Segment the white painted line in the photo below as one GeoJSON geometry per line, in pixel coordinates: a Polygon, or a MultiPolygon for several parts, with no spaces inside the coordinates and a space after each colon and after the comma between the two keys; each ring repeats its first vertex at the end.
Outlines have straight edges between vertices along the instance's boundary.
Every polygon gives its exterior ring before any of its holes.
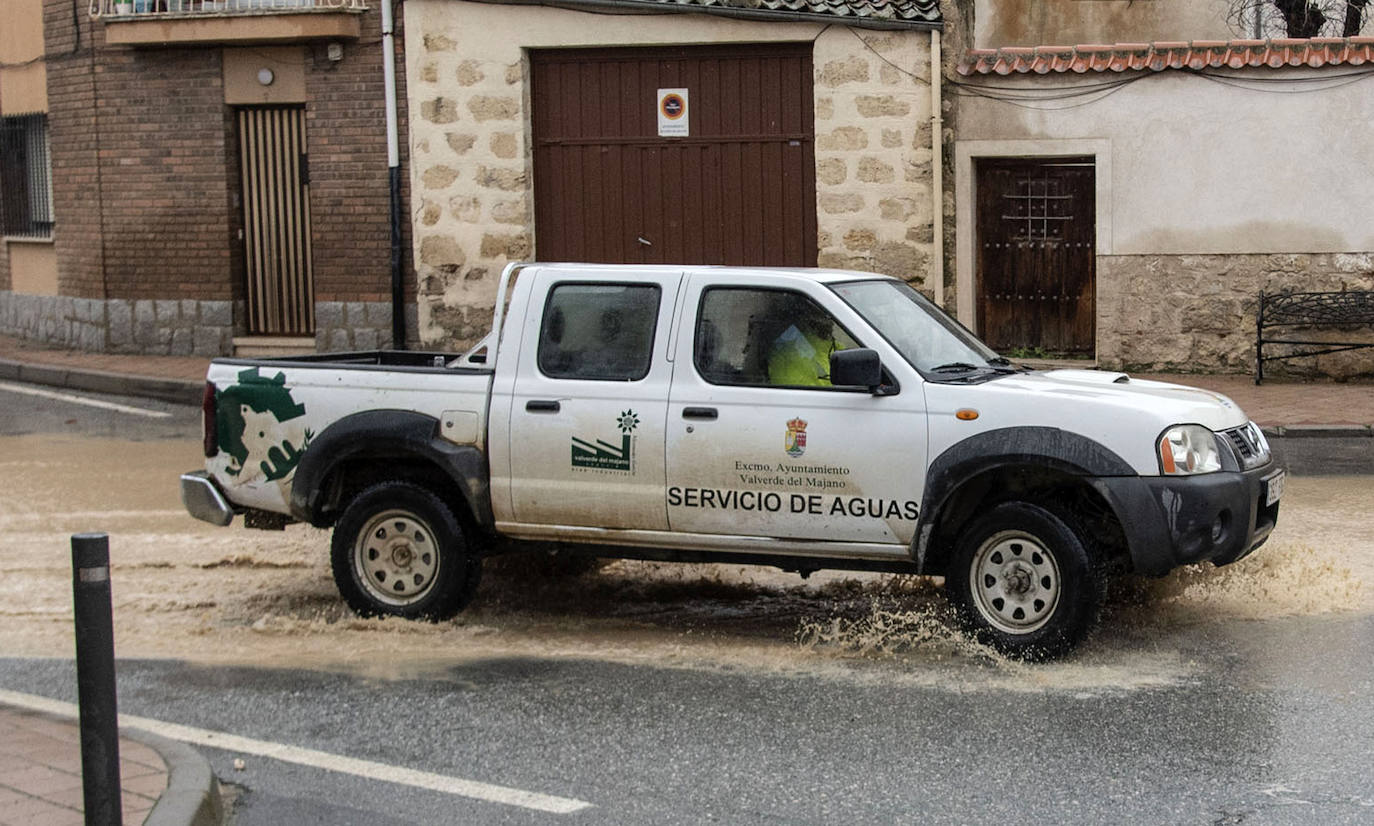
{"type": "MultiPolygon", "coordinates": [[[[119,724],[194,745],[273,759],[305,766],[480,800],[557,814],[568,814],[592,807],[591,803],[454,777],[413,770],[319,751],[264,741],[145,718],[119,714],[119,724]]],[[[78,705],[0,689],[0,703],[66,717],[79,717],[78,705]]]]}
{"type": "Polygon", "coordinates": [[[69,512],[33,512],[0,514],[0,525],[12,522],[41,520],[52,521],[81,519],[86,520],[146,518],[162,518],[188,516],[187,511],[183,509],[160,509],[154,510],[73,511],[69,512]]]}
{"type": "Polygon", "coordinates": [[[8,382],[0,382],[0,389],[22,394],[54,399],[87,406],[154,418],[171,418],[171,413],[140,408],[63,393],[36,388],[8,382]]]}

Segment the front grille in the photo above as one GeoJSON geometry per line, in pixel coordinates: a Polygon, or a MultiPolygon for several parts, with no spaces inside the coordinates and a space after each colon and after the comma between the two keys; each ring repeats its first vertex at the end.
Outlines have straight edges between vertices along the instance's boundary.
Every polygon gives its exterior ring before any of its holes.
{"type": "Polygon", "coordinates": [[[1263,464],[1268,461],[1269,456],[1266,447],[1260,439],[1257,429],[1252,423],[1247,425],[1223,431],[1224,435],[1233,448],[1243,468],[1249,469],[1263,464]]]}

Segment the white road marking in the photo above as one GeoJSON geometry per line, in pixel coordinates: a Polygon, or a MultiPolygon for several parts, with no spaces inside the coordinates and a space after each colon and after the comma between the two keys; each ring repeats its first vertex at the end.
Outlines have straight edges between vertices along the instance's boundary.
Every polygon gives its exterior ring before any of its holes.
{"type": "Polygon", "coordinates": [[[53,522],[78,519],[85,520],[116,519],[149,518],[168,518],[188,515],[184,509],[160,509],[156,510],[120,510],[98,511],[44,512],[37,511],[21,513],[0,513],[0,526],[12,522],[42,520],[53,522]]]}
{"type": "Polygon", "coordinates": [[[0,382],[0,389],[22,394],[54,399],[87,406],[154,418],[171,418],[171,413],[135,407],[36,388],[8,382],[0,382]]]}
{"type": "MultiPolygon", "coordinates": [[[[300,765],[475,799],[557,814],[568,814],[592,807],[591,803],[470,780],[425,772],[308,749],[254,739],[124,714],[119,714],[119,724],[194,745],[273,759],[300,765]]],[[[66,717],[79,717],[79,706],[43,697],[0,689],[0,703],[66,717]]]]}

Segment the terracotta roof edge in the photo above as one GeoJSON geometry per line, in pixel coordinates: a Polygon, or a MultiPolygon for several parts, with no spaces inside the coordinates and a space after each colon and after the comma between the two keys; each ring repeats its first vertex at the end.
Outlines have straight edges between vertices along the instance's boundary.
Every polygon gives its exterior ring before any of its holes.
{"type": "Polygon", "coordinates": [[[1020,46],[968,50],[957,67],[960,74],[1065,73],[1141,71],[1162,71],[1172,68],[1204,68],[1208,66],[1253,67],[1358,65],[1374,61],[1374,37],[1294,39],[1290,38],[1230,40],[1160,41],[1148,43],[1084,44],[1072,46],[1020,46]]]}

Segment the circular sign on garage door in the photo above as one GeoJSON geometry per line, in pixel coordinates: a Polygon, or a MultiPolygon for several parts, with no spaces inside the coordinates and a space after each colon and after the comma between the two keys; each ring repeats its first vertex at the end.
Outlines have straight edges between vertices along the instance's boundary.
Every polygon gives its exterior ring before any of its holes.
{"type": "Polygon", "coordinates": [[[659,136],[689,136],[688,100],[688,88],[670,88],[658,90],[657,119],[659,136]]]}

